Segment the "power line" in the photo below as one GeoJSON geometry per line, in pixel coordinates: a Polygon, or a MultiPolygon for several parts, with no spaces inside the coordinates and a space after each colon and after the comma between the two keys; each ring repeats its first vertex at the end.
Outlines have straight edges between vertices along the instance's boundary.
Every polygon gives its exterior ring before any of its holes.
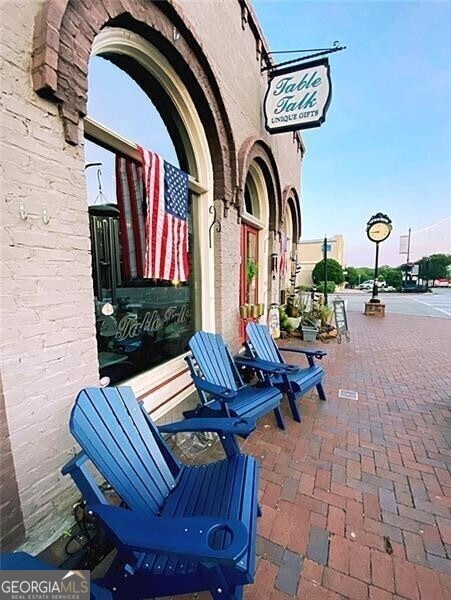
{"type": "Polygon", "coordinates": [[[421,233],[428,230],[436,227],[448,221],[451,223],[451,216],[449,216],[438,222],[432,225],[426,227],[419,230],[414,231],[411,233],[416,234],[421,233]]]}

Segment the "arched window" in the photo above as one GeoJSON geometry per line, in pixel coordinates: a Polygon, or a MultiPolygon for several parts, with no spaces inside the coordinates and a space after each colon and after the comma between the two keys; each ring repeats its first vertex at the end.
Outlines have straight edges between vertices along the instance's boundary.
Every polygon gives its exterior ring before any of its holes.
{"type": "Polygon", "coordinates": [[[260,203],[258,190],[255,178],[250,171],[246,179],[245,190],[245,212],[250,215],[258,219],[260,218],[260,203]]]}
{"type": "Polygon", "coordinates": [[[281,304],[285,303],[287,295],[293,293],[294,289],[298,284],[299,275],[298,260],[297,251],[298,253],[298,225],[294,206],[296,201],[293,198],[289,197],[286,204],[285,212],[280,244],[280,282],[281,304]]]}
{"type": "MultiPolygon", "coordinates": [[[[183,366],[181,357],[187,349],[187,342],[195,329],[214,327],[213,258],[204,224],[208,219],[208,210],[212,203],[212,167],[205,132],[187,90],[169,63],[160,52],[137,34],[117,28],[107,28],[96,37],[89,68],[88,115],[85,119],[85,142],[86,173],[90,219],[96,323],[100,376],[108,376],[112,383],[132,379],[137,389],[146,388],[156,379],[149,370],[166,363],[169,376],[174,374],[174,364],[183,366]],[[166,233],[158,218],[148,219],[148,210],[154,200],[150,197],[138,145],[161,156],[160,211],[168,211],[172,219],[166,233]],[[161,263],[169,266],[156,275],[146,263],[151,242],[161,263]],[[172,253],[178,256],[188,240],[186,264],[176,260],[175,266],[168,265],[172,253]],[[181,272],[190,270],[187,279],[181,272]]],[[[159,368],[158,379],[164,376],[165,369],[159,368]]],[[[149,170],[148,179],[154,177],[149,170]]]]}

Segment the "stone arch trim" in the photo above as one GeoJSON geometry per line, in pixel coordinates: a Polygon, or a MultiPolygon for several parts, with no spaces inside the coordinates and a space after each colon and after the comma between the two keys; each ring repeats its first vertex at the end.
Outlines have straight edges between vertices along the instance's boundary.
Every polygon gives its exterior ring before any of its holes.
{"type": "Polygon", "coordinates": [[[285,220],[286,211],[291,210],[292,219],[295,230],[296,243],[297,243],[302,233],[302,225],[300,201],[297,190],[292,184],[283,188],[282,199],[283,212],[282,215],[282,224],[285,220]]]}
{"type": "Polygon", "coordinates": [[[238,179],[238,169],[235,144],[230,122],[215,74],[206,52],[195,37],[195,29],[184,16],[179,2],[163,0],[157,2],[145,0],[99,0],[95,4],[76,0],[46,0],[38,13],[35,24],[32,69],[33,86],[36,93],[58,103],[63,122],[65,139],[69,144],[78,145],[80,131],[79,122],[87,113],[88,64],[94,37],[105,27],[123,27],[135,32],[157,47],[171,63],[190,92],[205,128],[213,163],[215,200],[222,200],[226,210],[234,201],[234,193],[238,179]]]}
{"type": "Polygon", "coordinates": [[[261,167],[264,175],[267,187],[269,203],[269,227],[270,231],[277,231],[280,229],[282,210],[282,200],[280,180],[276,162],[271,149],[266,142],[257,137],[249,137],[243,144],[239,152],[238,157],[239,182],[236,195],[236,202],[239,216],[242,213],[244,204],[244,190],[250,164],[254,161],[261,167]]]}

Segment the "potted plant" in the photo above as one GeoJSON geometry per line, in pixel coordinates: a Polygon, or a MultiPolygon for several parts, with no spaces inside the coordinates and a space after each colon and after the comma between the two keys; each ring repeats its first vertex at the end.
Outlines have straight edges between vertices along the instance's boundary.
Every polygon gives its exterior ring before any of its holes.
{"type": "Polygon", "coordinates": [[[306,312],[306,305],[299,293],[294,293],[287,298],[286,313],[295,331],[299,327],[303,317],[306,312]]]}
{"type": "Polygon", "coordinates": [[[247,261],[247,265],[246,269],[248,284],[250,285],[254,279],[258,274],[258,263],[253,259],[248,259],[247,261]]]}
{"type": "Polygon", "coordinates": [[[316,324],[316,320],[310,311],[310,313],[305,312],[302,318],[300,328],[302,333],[302,337],[304,341],[315,341],[319,330],[316,324]]]}
{"type": "Polygon", "coordinates": [[[292,324],[291,322],[291,318],[287,316],[285,309],[281,306],[279,309],[280,329],[287,332],[289,334],[291,334],[295,329],[292,324]]]}

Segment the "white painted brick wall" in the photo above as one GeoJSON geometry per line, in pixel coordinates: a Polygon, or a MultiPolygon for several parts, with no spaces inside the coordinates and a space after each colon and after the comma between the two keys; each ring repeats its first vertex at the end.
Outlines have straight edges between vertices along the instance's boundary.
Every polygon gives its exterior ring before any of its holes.
{"type": "Polygon", "coordinates": [[[3,74],[2,97],[1,172],[3,199],[1,227],[2,329],[0,344],[1,369],[12,452],[30,551],[39,550],[60,534],[66,520],[71,520],[70,510],[77,493],[68,479],[60,475],[60,467],[70,457],[75,444],[68,431],[69,414],[75,395],[81,387],[98,382],[86,195],[83,173],[83,147],[73,148],[64,143],[62,124],[55,104],[37,97],[32,90],[30,68],[33,25],[38,3],[34,1],[24,1],[2,3],[1,36],[2,49],[1,64],[3,74]],[[25,222],[19,218],[19,205],[22,200],[29,217],[25,222]],[[51,221],[46,226],[42,220],[42,210],[46,207],[51,221]]]}

